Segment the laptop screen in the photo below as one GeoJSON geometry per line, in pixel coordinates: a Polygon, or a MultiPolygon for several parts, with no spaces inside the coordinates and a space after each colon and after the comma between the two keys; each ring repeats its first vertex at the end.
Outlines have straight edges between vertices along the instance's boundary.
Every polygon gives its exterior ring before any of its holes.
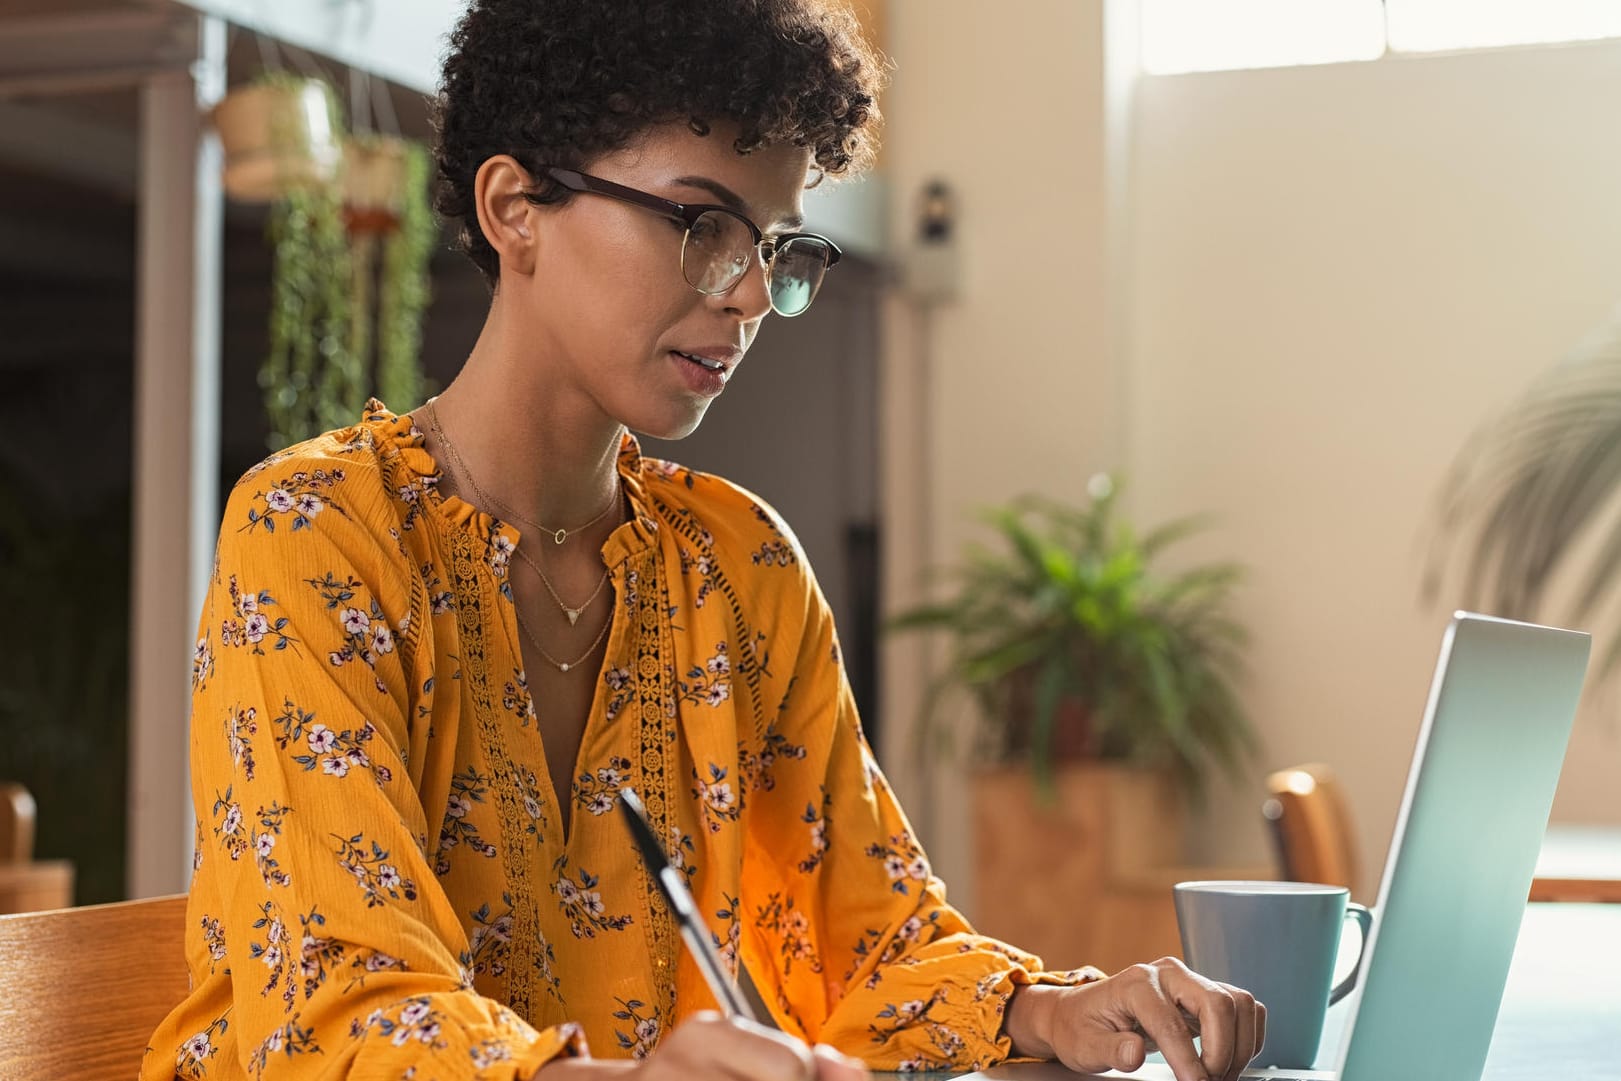
{"type": "Polygon", "coordinates": [[[1447,629],[1380,888],[1375,925],[1341,1065],[1341,1081],[1385,1081],[1397,1077],[1444,1081],[1479,1081],[1577,706],[1589,652],[1588,634],[1459,613],[1447,629]]]}

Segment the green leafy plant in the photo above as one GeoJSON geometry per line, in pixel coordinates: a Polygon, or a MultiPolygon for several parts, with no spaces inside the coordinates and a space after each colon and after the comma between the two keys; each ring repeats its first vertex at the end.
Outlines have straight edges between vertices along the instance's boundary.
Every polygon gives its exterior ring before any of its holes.
{"type": "Polygon", "coordinates": [[[429,393],[420,351],[423,316],[431,295],[429,264],[439,230],[430,206],[430,160],[426,146],[414,141],[405,144],[403,199],[398,229],[385,241],[377,313],[378,318],[376,381],[381,399],[403,409],[423,400],[429,393]]]}
{"type": "MultiPolygon", "coordinates": [[[[270,427],[269,444],[273,450],[354,421],[373,391],[389,402],[412,404],[426,397],[427,387],[420,350],[422,321],[430,294],[428,265],[438,233],[430,205],[430,157],[422,143],[368,133],[347,141],[356,152],[335,176],[310,169],[296,171],[272,204],[266,236],[274,254],[268,348],[259,376],[270,427]],[[346,187],[346,170],[361,169],[358,193],[346,187]]],[[[290,160],[316,148],[297,145],[312,138],[300,112],[271,112],[272,145],[290,160]]],[[[258,84],[303,93],[311,80],[274,72],[258,84]]],[[[343,119],[330,85],[318,82],[326,97],[330,131],[343,135],[343,119]]],[[[286,105],[304,100],[289,92],[286,105]]]]}
{"type": "MultiPolygon", "coordinates": [[[[258,376],[270,425],[268,444],[275,449],[352,421],[365,403],[360,360],[352,347],[352,267],[340,186],[311,180],[289,184],[272,203],[266,237],[274,253],[267,351],[258,376]]],[[[303,119],[292,110],[300,100],[289,95],[286,105],[271,114],[272,145],[291,158],[301,153],[298,140],[309,137],[303,119]]],[[[309,79],[275,71],[258,80],[258,85],[298,90],[308,85],[309,79]]],[[[342,115],[331,87],[323,82],[331,131],[342,131],[342,115]]]]}
{"type": "Polygon", "coordinates": [[[273,206],[267,235],[274,253],[268,350],[259,378],[271,427],[269,443],[275,449],[354,420],[365,402],[359,360],[351,347],[351,268],[339,192],[324,187],[290,191],[273,206]]]}
{"type": "Polygon", "coordinates": [[[1163,549],[1197,529],[1198,519],[1180,519],[1140,537],[1116,516],[1117,485],[1107,475],[1093,479],[1089,504],[1078,507],[1029,496],[986,513],[1000,545],[972,547],[955,575],[959,587],[949,600],[905,612],[891,623],[897,629],[945,631],[951,647],[946,669],[929,694],[925,734],[939,730],[941,692],[954,687],[969,690],[982,706],[978,753],[992,761],[1028,760],[1041,787],[1050,791],[1055,759],[1094,757],[1169,768],[1195,793],[1212,763],[1234,774],[1256,746],[1251,727],[1234,690],[1247,635],[1228,613],[1229,595],[1243,573],[1235,563],[1205,565],[1161,578],[1150,566],[1163,549]]]}
{"type": "Polygon", "coordinates": [[[1423,592],[1432,601],[1444,594],[1453,575],[1461,572],[1462,604],[1507,618],[1538,619],[1550,598],[1568,595],[1571,603],[1558,617],[1579,625],[1608,622],[1612,640],[1599,656],[1596,671],[1607,678],[1621,666],[1621,639],[1614,614],[1621,606],[1621,518],[1616,517],[1621,498],[1621,332],[1612,327],[1582,345],[1532,383],[1518,401],[1480,427],[1463,448],[1443,483],[1423,592]]]}

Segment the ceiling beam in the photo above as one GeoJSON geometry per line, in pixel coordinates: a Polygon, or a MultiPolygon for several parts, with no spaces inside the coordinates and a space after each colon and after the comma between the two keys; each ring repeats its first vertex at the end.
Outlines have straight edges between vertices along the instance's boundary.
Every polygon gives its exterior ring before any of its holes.
{"type": "Polygon", "coordinates": [[[33,16],[0,20],[0,99],[131,86],[157,73],[185,71],[197,52],[197,18],[188,12],[133,8],[65,15],[33,16]]]}

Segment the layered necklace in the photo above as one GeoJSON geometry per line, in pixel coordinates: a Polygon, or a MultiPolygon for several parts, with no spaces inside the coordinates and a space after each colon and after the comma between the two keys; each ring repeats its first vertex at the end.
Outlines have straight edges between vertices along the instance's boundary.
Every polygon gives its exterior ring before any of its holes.
{"type": "MultiPolygon", "coordinates": [[[[481,502],[498,508],[512,519],[536,532],[550,536],[556,545],[602,521],[621,502],[617,474],[613,493],[606,507],[588,522],[569,529],[552,529],[526,518],[508,504],[482,489],[452,441],[448,439],[438,420],[435,399],[430,399],[424,410],[435,437],[444,448],[458,477],[464,479],[481,502]]],[[[577,624],[579,618],[600,596],[610,578],[606,567],[594,591],[583,603],[573,608],[564,602],[539,564],[520,545],[513,550],[536,575],[572,626],[577,624]]],[[[611,615],[587,650],[572,661],[558,660],[542,645],[515,606],[518,623],[525,636],[545,660],[564,674],[576,668],[594,653],[601,644],[612,624],[611,615]]]]}

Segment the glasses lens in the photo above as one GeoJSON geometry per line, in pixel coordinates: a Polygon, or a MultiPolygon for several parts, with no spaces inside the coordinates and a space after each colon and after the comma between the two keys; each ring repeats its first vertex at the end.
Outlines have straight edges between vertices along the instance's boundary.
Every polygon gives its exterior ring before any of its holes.
{"type": "Polygon", "coordinates": [[[739,217],[719,211],[708,211],[698,217],[688,230],[682,253],[683,272],[690,285],[699,292],[709,295],[723,293],[734,285],[750,265],[754,249],[753,237],[749,228],[739,217]]]}
{"type": "Polygon", "coordinates": [[[802,237],[789,240],[777,250],[770,266],[770,291],[772,306],[782,316],[794,316],[802,313],[810,306],[821,284],[826,271],[830,249],[827,243],[819,239],[802,237]]]}

